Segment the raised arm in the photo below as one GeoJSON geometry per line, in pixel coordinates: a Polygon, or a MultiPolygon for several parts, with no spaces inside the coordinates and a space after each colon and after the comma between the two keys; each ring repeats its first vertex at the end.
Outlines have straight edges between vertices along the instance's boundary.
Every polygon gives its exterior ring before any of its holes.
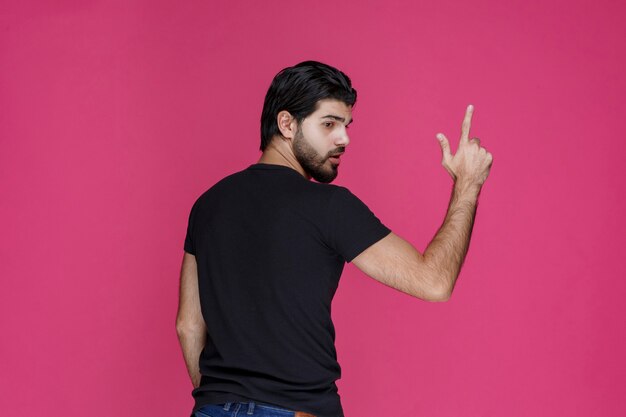
{"type": "Polygon", "coordinates": [[[488,176],[492,161],[492,155],[481,146],[478,138],[469,139],[469,133],[474,106],[469,105],[462,126],[460,143],[455,155],[451,155],[448,139],[442,134],[437,134],[443,153],[442,164],[455,181],[447,213],[443,223],[423,254],[416,249],[408,242],[395,234],[391,233],[359,254],[352,262],[367,275],[391,287],[426,301],[446,301],[450,298],[468,249],[480,191],[488,176]]]}
{"type": "Polygon", "coordinates": [[[180,278],[179,301],[176,323],[176,328],[186,365],[189,374],[194,388],[197,388],[200,384],[199,357],[206,343],[206,326],[201,311],[198,286],[198,277],[196,260],[194,255],[185,252],[182,264],[180,278]]]}

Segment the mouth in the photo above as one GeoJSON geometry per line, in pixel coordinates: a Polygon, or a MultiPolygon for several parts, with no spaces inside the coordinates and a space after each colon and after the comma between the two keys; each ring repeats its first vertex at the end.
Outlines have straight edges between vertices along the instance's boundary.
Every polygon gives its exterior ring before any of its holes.
{"type": "Polygon", "coordinates": [[[343,154],[341,153],[334,155],[329,157],[329,160],[333,163],[337,165],[341,164],[340,163],[340,156],[343,154]]]}

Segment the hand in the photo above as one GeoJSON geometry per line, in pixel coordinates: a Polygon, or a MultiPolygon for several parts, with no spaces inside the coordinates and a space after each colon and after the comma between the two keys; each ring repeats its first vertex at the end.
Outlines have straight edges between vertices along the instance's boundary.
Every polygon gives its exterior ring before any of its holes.
{"type": "Polygon", "coordinates": [[[487,152],[485,148],[480,146],[480,140],[476,138],[469,139],[469,133],[473,111],[473,106],[469,105],[466,111],[465,117],[462,124],[461,135],[459,146],[455,155],[451,155],[449,141],[442,133],[436,134],[442,149],[443,155],[442,164],[452,177],[455,182],[460,181],[468,184],[481,186],[487,179],[493,159],[491,153],[487,152]]]}

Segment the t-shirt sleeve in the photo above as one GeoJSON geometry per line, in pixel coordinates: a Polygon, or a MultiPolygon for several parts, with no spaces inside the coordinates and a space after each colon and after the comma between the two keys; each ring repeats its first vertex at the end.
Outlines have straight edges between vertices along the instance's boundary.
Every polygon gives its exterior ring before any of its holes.
{"type": "Polygon", "coordinates": [[[184,242],[184,251],[191,254],[195,256],[196,254],[194,236],[194,230],[195,218],[197,210],[197,200],[193,205],[191,209],[189,214],[186,234],[184,242]]]}
{"type": "Polygon", "coordinates": [[[345,187],[338,186],[332,195],[329,202],[329,213],[330,217],[329,224],[330,229],[328,233],[331,247],[339,253],[348,263],[370,246],[389,234],[391,230],[383,224],[363,202],[345,187]]]}

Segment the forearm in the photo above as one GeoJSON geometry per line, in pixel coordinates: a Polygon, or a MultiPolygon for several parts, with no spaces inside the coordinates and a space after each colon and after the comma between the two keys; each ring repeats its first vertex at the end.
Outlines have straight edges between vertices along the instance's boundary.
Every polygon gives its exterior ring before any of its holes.
{"type": "Polygon", "coordinates": [[[434,275],[434,279],[438,282],[438,286],[447,297],[451,294],[468,250],[472,230],[477,206],[477,202],[481,186],[457,180],[454,185],[447,213],[444,222],[424,252],[425,261],[434,275]]]}
{"type": "Polygon", "coordinates": [[[188,372],[194,388],[197,388],[200,384],[199,358],[206,342],[206,328],[202,327],[198,327],[193,329],[177,329],[178,336],[181,347],[188,372]]]}

